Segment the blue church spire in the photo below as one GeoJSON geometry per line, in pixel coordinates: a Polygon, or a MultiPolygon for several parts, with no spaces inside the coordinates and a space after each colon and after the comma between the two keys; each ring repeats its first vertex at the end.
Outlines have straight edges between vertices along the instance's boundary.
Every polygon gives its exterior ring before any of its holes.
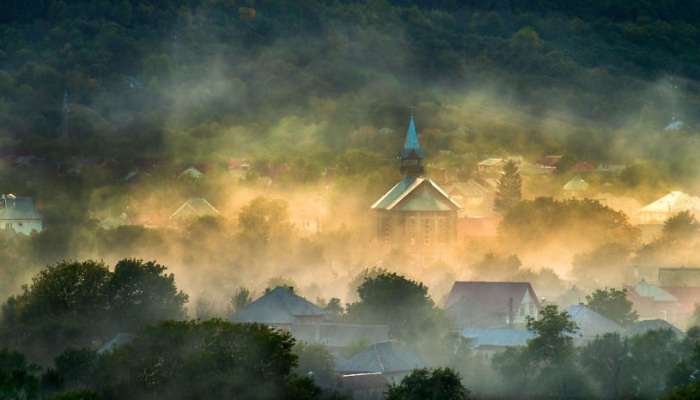
{"type": "Polygon", "coordinates": [[[424,158],[424,151],[420,146],[418,140],[418,136],[416,131],[414,122],[413,115],[411,115],[408,129],[404,147],[399,153],[400,158],[407,158],[411,157],[412,153],[414,158],[424,158]]]}
{"type": "Polygon", "coordinates": [[[413,115],[411,115],[404,148],[399,151],[399,155],[401,162],[400,170],[406,177],[418,177],[423,175],[424,171],[421,161],[424,157],[424,152],[419,144],[414,122],[413,115]]]}

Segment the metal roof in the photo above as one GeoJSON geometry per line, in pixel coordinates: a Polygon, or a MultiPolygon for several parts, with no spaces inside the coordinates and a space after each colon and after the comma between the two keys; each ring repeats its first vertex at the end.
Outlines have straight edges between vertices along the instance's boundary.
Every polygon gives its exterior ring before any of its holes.
{"type": "Polygon", "coordinates": [[[338,372],[372,372],[393,373],[410,371],[414,369],[431,367],[430,365],[417,354],[407,349],[397,346],[392,341],[386,341],[373,344],[349,359],[342,365],[338,367],[338,372]]]}
{"type": "Polygon", "coordinates": [[[566,308],[565,311],[571,315],[571,320],[577,323],[579,327],[576,333],[577,336],[589,337],[593,337],[607,333],[623,333],[625,329],[613,321],[605,317],[580,303],[566,308]]]}
{"type": "Polygon", "coordinates": [[[589,185],[586,181],[579,177],[575,177],[572,179],[564,185],[563,189],[567,191],[584,191],[588,189],[589,185]]]}
{"type": "Polygon", "coordinates": [[[399,157],[406,158],[413,157],[422,159],[424,156],[424,151],[420,146],[418,140],[417,134],[414,123],[413,116],[411,116],[405,142],[404,147],[399,153],[399,157]]]}
{"type": "Polygon", "coordinates": [[[676,213],[684,211],[695,210],[700,211],[700,198],[678,191],[673,191],[665,196],[642,208],[641,211],[646,212],[671,213],[676,213]]]}
{"type": "Polygon", "coordinates": [[[0,220],[6,221],[13,220],[43,220],[43,215],[34,209],[32,197],[16,197],[11,195],[7,195],[0,199],[0,220]]]}
{"type": "Polygon", "coordinates": [[[482,346],[513,347],[523,347],[527,345],[527,341],[538,336],[530,331],[522,329],[500,329],[478,328],[466,328],[462,330],[462,336],[473,339],[470,345],[475,348],[482,346]]]}
{"type": "Polygon", "coordinates": [[[663,302],[674,302],[678,300],[677,298],[657,285],[651,284],[644,280],[640,280],[633,288],[636,294],[643,297],[651,297],[654,301],[663,302]]]}
{"type": "Polygon", "coordinates": [[[404,177],[401,181],[390,190],[370,208],[377,209],[407,211],[443,211],[458,210],[462,208],[455,202],[438,186],[433,181],[428,178],[420,177],[404,177]]]}
{"type": "Polygon", "coordinates": [[[312,303],[294,293],[292,289],[285,287],[278,286],[227,319],[232,322],[256,322],[266,324],[289,324],[301,322],[296,317],[307,316],[326,316],[325,311],[312,303]]]}

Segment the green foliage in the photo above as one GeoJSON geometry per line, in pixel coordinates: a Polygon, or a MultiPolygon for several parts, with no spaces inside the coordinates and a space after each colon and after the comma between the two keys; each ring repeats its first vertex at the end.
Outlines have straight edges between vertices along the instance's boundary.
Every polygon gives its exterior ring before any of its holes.
{"type": "Polygon", "coordinates": [[[672,239],[687,239],[691,236],[696,236],[698,233],[698,222],[695,217],[688,210],[682,211],[668,218],[664,223],[663,234],[672,239]]]}
{"type": "Polygon", "coordinates": [[[526,315],[527,323],[527,329],[538,336],[528,341],[528,351],[535,361],[544,361],[556,364],[565,361],[573,355],[573,339],[571,335],[577,331],[578,327],[576,323],[570,320],[570,315],[565,311],[559,312],[556,305],[550,304],[543,307],[540,311],[540,319],[535,319],[526,315]]]}
{"type": "Polygon", "coordinates": [[[294,346],[293,351],[298,358],[298,363],[294,370],[297,375],[313,377],[319,383],[325,385],[334,385],[334,380],[335,358],[327,348],[321,345],[315,344],[309,344],[301,342],[297,342],[294,346]]]}
{"type": "Polygon", "coordinates": [[[634,379],[631,373],[633,359],[629,347],[629,342],[627,338],[623,338],[617,333],[606,333],[590,342],[581,350],[579,358],[581,364],[592,379],[598,383],[602,397],[607,398],[618,398],[630,396],[634,391],[634,379]]]}
{"type": "Polygon", "coordinates": [[[166,268],[155,263],[132,259],[118,261],[112,273],[104,263],[88,260],[83,262],[68,260],[44,268],[32,280],[31,286],[23,286],[21,295],[10,297],[2,306],[2,325],[0,329],[0,340],[22,351],[34,360],[47,362],[68,347],[81,347],[109,340],[115,333],[140,329],[143,325],[160,320],[183,317],[188,296],[175,287],[173,275],[164,274],[166,268]]]}
{"type": "Polygon", "coordinates": [[[460,374],[449,368],[437,368],[435,369],[416,369],[410,374],[404,377],[399,384],[395,384],[389,387],[386,398],[389,400],[416,400],[423,399],[427,400],[431,399],[436,400],[462,400],[470,398],[468,389],[462,385],[460,374]]]}
{"type": "Polygon", "coordinates": [[[316,398],[318,390],[313,383],[297,379],[292,373],[298,359],[292,350],[294,342],[290,334],[257,324],[233,324],[219,320],[210,320],[203,322],[183,322],[167,321],[146,328],[128,345],[122,346],[106,356],[102,385],[107,399],[144,399],[189,398],[206,394],[214,398],[247,398],[254,399],[291,398],[289,391],[306,396],[301,398],[316,398]]]}
{"type": "Polygon", "coordinates": [[[512,208],[504,217],[499,227],[499,234],[505,242],[518,248],[540,249],[546,246],[559,249],[564,248],[574,251],[578,249],[588,251],[604,243],[618,243],[631,247],[636,241],[639,236],[639,230],[630,224],[626,215],[602,205],[597,201],[586,199],[581,200],[573,199],[559,201],[551,198],[542,197],[532,200],[524,200],[512,208]]]}
{"type": "Polygon", "coordinates": [[[231,314],[238,312],[252,302],[252,297],[250,291],[244,286],[240,286],[236,291],[230,300],[229,305],[228,313],[231,314]]]}
{"type": "Polygon", "coordinates": [[[494,202],[494,210],[501,213],[505,213],[518,203],[522,198],[521,190],[522,186],[522,179],[520,175],[518,164],[515,160],[508,160],[505,164],[502,174],[498,181],[498,190],[497,190],[494,202]]]}
{"type": "Polygon", "coordinates": [[[288,235],[292,228],[289,218],[288,205],[285,201],[278,199],[273,199],[265,197],[257,197],[240,209],[238,215],[238,236],[240,240],[254,250],[259,250],[267,248],[271,241],[279,240],[288,235]]]}
{"type": "Polygon", "coordinates": [[[27,363],[25,357],[20,353],[3,348],[0,351],[0,398],[5,399],[12,400],[39,399],[39,379],[37,375],[38,368],[27,363]]]}
{"type": "Polygon", "coordinates": [[[347,318],[352,321],[370,324],[388,324],[390,337],[407,341],[413,341],[422,336],[436,332],[446,320],[441,311],[435,307],[434,303],[428,294],[428,288],[421,283],[415,282],[395,273],[383,273],[374,278],[368,278],[358,288],[360,301],[347,305],[347,318]]]}
{"type": "Polygon", "coordinates": [[[586,296],[586,306],[613,321],[624,327],[628,327],[635,323],[638,319],[638,314],[633,309],[633,304],[627,297],[627,289],[620,290],[613,288],[608,289],[597,289],[591,294],[586,296]]]}

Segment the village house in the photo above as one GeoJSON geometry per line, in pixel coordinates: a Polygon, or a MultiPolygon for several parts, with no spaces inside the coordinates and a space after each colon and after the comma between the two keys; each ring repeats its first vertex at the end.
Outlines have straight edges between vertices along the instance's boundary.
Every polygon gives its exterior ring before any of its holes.
{"type": "Polygon", "coordinates": [[[389,339],[387,325],[367,325],[334,323],[324,310],[295,293],[294,288],[278,286],[274,289],[266,291],[264,295],[227,319],[232,322],[255,322],[265,324],[291,333],[296,340],[309,343],[322,345],[332,352],[338,352],[361,343],[372,343],[385,341],[389,339]]]}
{"type": "Polygon", "coordinates": [[[477,170],[479,175],[486,176],[499,176],[503,170],[507,161],[502,158],[488,158],[477,163],[477,170]]]}
{"type": "Polygon", "coordinates": [[[367,348],[361,351],[336,367],[336,372],[343,375],[363,373],[381,373],[389,382],[398,384],[403,378],[411,373],[415,369],[432,367],[431,365],[417,354],[406,348],[402,347],[391,341],[385,341],[372,344],[367,348]]]}
{"type": "Polygon", "coordinates": [[[606,333],[617,333],[622,334],[625,329],[621,326],[613,321],[589,308],[582,303],[567,307],[565,311],[571,316],[570,320],[576,323],[578,328],[574,335],[574,345],[583,345],[599,336],[601,336],[606,333]]]}
{"type": "Polygon", "coordinates": [[[207,217],[219,217],[220,215],[219,211],[214,207],[204,198],[190,198],[177,209],[169,218],[169,222],[176,225],[186,223],[198,218],[207,217]]]}
{"type": "Polygon", "coordinates": [[[677,298],[659,286],[654,284],[649,283],[644,280],[642,280],[632,286],[626,286],[628,298],[633,304],[633,308],[638,314],[640,319],[662,319],[674,324],[679,324],[678,302],[677,298]]]}
{"type": "Polygon", "coordinates": [[[267,290],[265,294],[228,318],[229,322],[242,323],[250,323],[254,322],[268,325],[291,333],[293,325],[305,323],[310,324],[318,324],[330,321],[330,318],[324,310],[295,293],[293,287],[287,287],[279,286],[271,290],[267,290]]]}
{"type": "Polygon", "coordinates": [[[460,329],[468,327],[495,328],[504,328],[525,327],[526,317],[537,318],[542,305],[529,282],[496,282],[456,281],[448,296],[445,305],[446,313],[453,318],[460,329]]]}
{"type": "Polygon", "coordinates": [[[11,194],[5,195],[0,196],[0,229],[6,232],[13,232],[17,234],[28,235],[34,232],[41,232],[43,228],[43,215],[34,209],[33,199],[29,197],[17,197],[11,194]]]}
{"type": "Polygon", "coordinates": [[[569,198],[585,198],[588,193],[589,185],[586,181],[579,176],[576,176],[566,183],[563,188],[564,197],[569,198]]]}
{"type": "Polygon", "coordinates": [[[527,346],[529,340],[535,338],[536,334],[530,331],[523,329],[504,329],[482,328],[466,328],[461,331],[461,335],[470,340],[470,345],[479,356],[484,360],[490,360],[494,354],[504,351],[510,347],[523,347],[527,346]]]}
{"type": "Polygon", "coordinates": [[[421,162],[425,153],[419,144],[412,115],[411,117],[404,148],[399,152],[400,162],[400,170],[404,178],[376,202],[371,208],[376,211],[377,219],[376,229],[379,241],[388,248],[395,247],[402,248],[407,252],[428,258],[432,255],[440,254],[455,242],[457,235],[457,216],[460,206],[454,201],[435,183],[424,175],[424,168],[421,162]]]}
{"type": "Polygon", "coordinates": [[[696,218],[700,216],[700,198],[678,191],[672,191],[672,192],[644,207],[640,210],[643,224],[658,224],[662,225],[667,219],[681,212],[687,211],[696,218]]]}
{"type": "Polygon", "coordinates": [[[548,155],[537,158],[536,165],[542,173],[550,174],[556,171],[558,162],[559,162],[562,156],[556,155],[548,155]]]}

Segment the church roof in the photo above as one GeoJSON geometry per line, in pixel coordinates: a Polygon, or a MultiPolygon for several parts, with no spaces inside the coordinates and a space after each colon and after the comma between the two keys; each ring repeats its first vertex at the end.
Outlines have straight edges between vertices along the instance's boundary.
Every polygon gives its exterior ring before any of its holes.
{"type": "Polygon", "coordinates": [[[372,206],[373,209],[378,209],[400,211],[443,211],[458,210],[462,208],[457,203],[450,199],[446,193],[430,179],[422,177],[405,177],[372,206]]]}
{"type": "Polygon", "coordinates": [[[414,123],[413,116],[411,116],[408,129],[404,147],[399,153],[400,158],[424,158],[424,153],[423,149],[419,146],[418,138],[414,123]]]}

